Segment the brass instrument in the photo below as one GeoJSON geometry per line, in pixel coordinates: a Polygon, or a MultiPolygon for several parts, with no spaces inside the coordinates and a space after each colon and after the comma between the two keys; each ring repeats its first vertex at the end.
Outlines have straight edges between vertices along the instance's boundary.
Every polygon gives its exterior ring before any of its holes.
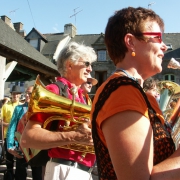
{"type": "Polygon", "coordinates": [[[172,108],[170,104],[172,100],[176,100],[179,99],[180,86],[178,84],[171,81],[164,80],[166,81],[161,81],[159,82],[160,94],[160,100],[159,104],[160,108],[162,111],[166,120],[168,121],[169,116],[172,112],[172,108]]]}
{"type": "MultiPolygon", "coordinates": [[[[171,134],[177,149],[178,145],[179,147],[180,133],[180,114],[179,116],[180,108],[180,85],[171,81],[160,81],[160,89],[161,93],[160,100],[160,107],[162,111],[166,122],[171,128],[171,134]],[[175,102],[176,103],[175,107],[171,106],[174,105],[171,103],[175,102]]],[[[169,68],[176,69],[180,69],[180,63],[173,58],[172,57],[167,67],[169,68]]]]}
{"type": "MultiPolygon", "coordinates": [[[[49,123],[55,120],[64,120],[65,122],[65,126],[63,126],[63,131],[71,131],[77,128],[78,125],[85,122],[90,119],[90,114],[91,106],[76,102],[74,97],[76,96],[74,94],[73,96],[73,100],[57,95],[47,90],[41,81],[39,76],[37,76],[33,91],[30,100],[27,113],[27,117],[28,119],[37,112],[50,113],[54,115],[46,119],[42,127],[46,129],[49,123]],[[75,124],[76,125],[69,126],[70,122],[74,122],[75,124]]],[[[85,156],[86,153],[89,153],[94,154],[94,146],[85,145],[79,144],[72,144],[68,145],[60,146],[62,148],[69,149],[82,152],[84,154],[81,156],[85,156]]],[[[72,93],[75,93],[75,89],[72,89],[72,93]]]]}

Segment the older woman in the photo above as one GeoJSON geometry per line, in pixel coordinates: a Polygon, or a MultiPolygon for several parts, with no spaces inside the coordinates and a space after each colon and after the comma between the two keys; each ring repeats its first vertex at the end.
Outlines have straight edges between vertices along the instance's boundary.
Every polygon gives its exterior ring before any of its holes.
{"type": "MultiPolygon", "coordinates": [[[[83,152],[71,150],[71,149],[60,148],[60,146],[67,145],[74,143],[92,145],[91,129],[89,128],[87,122],[81,125],[75,130],[68,132],[63,131],[63,127],[65,126],[65,122],[60,120],[57,125],[57,127],[54,132],[47,130],[43,129],[42,126],[44,122],[48,117],[53,116],[53,111],[51,114],[45,113],[38,113],[31,117],[26,127],[24,134],[22,135],[21,144],[23,147],[27,147],[39,149],[49,149],[48,154],[51,159],[46,165],[45,180],[58,180],[56,179],[65,180],[65,179],[72,180],[91,180],[91,171],[95,161],[95,155],[87,153],[85,157],[83,152]]],[[[85,103],[83,96],[82,91],[80,87],[82,83],[86,82],[89,75],[92,70],[91,63],[95,61],[97,57],[95,51],[90,47],[80,44],[74,42],[70,42],[67,46],[63,48],[60,54],[57,62],[57,66],[61,76],[57,78],[57,81],[65,85],[67,90],[67,96],[70,100],[73,98],[70,91],[72,87],[77,87],[77,92],[75,95],[75,100],[78,102],[85,103]]],[[[50,84],[46,88],[56,94],[60,94],[60,90],[56,84],[50,84]]],[[[73,124],[71,122],[70,126],[73,124]]]]}
{"type": "Polygon", "coordinates": [[[96,93],[93,103],[92,112],[92,131],[97,161],[99,174],[99,178],[102,180],[108,179],[113,180],[117,179],[128,180],[147,180],[151,179],[154,180],[179,179],[180,175],[180,149],[176,150],[171,136],[164,126],[164,121],[156,116],[156,109],[150,104],[157,103],[155,99],[153,103],[149,101],[142,88],[144,80],[156,74],[161,72],[162,68],[161,64],[165,52],[167,48],[162,39],[162,35],[164,28],[163,20],[153,11],[149,9],[128,7],[118,11],[109,19],[105,32],[105,41],[108,51],[110,57],[116,66],[116,71],[101,86],[96,93]]]}

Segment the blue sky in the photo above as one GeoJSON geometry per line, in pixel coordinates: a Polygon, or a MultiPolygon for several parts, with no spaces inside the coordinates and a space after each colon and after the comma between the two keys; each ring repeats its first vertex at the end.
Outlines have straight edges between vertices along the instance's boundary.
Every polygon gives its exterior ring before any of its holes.
{"type": "Polygon", "coordinates": [[[46,0],[0,0],[0,16],[5,15],[9,17],[13,23],[18,22],[22,22],[25,31],[28,34],[34,26],[40,33],[49,33],[64,32],[64,25],[70,23],[74,24],[77,28],[77,34],[99,34],[104,31],[108,18],[117,10],[129,6],[137,7],[140,6],[147,8],[150,3],[149,8],[153,9],[154,11],[162,17],[165,23],[165,33],[176,33],[180,32],[180,9],[179,11],[180,4],[180,0],[170,0],[172,1],[164,0],[105,0],[46,0]],[[76,16],[72,15],[77,12],[76,16]]]}

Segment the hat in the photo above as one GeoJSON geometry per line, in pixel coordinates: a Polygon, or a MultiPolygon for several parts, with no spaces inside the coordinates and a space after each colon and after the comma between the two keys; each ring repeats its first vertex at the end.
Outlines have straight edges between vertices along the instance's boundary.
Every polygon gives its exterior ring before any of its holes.
{"type": "Polygon", "coordinates": [[[93,86],[97,84],[98,83],[97,79],[91,77],[91,74],[89,74],[87,80],[87,82],[91,82],[93,86]]]}
{"type": "Polygon", "coordinates": [[[13,92],[21,94],[20,87],[16,85],[14,85],[11,90],[10,93],[14,93],[13,92]]]}

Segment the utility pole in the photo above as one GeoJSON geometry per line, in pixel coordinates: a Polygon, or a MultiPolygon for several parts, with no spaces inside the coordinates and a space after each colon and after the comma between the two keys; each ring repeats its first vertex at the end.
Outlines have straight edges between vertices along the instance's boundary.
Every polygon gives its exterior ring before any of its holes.
{"type": "Polygon", "coordinates": [[[76,9],[80,8],[78,7],[74,9],[74,14],[70,16],[70,18],[74,16],[75,18],[75,27],[76,25],[76,15],[82,11],[84,10],[81,10],[77,12],[76,13],[76,9]]]}

